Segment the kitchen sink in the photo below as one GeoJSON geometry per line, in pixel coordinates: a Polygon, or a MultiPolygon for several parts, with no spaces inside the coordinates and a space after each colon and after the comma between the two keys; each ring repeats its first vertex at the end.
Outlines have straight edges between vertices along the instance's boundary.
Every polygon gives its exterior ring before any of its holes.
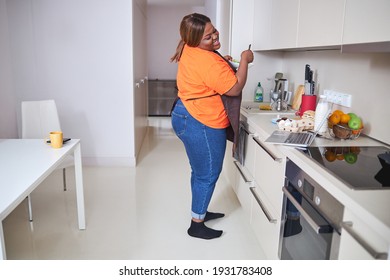
{"type": "Polygon", "coordinates": [[[273,110],[260,110],[260,105],[264,105],[266,106],[271,104],[269,103],[260,103],[248,101],[242,101],[241,108],[241,110],[248,114],[281,114],[279,113],[295,115],[296,111],[290,108],[289,106],[288,108],[289,109],[281,111],[273,110]]]}

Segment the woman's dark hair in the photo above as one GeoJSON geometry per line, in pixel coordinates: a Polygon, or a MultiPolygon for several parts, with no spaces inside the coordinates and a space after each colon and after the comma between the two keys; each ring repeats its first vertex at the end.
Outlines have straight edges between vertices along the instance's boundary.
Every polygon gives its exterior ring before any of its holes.
{"type": "Polygon", "coordinates": [[[206,24],[211,22],[210,18],[204,15],[196,13],[194,13],[184,17],[181,22],[180,27],[180,32],[181,40],[180,40],[175,53],[171,58],[171,62],[175,61],[175,63],[179,61],[185,44],[191,47],[197,47],[200,43],[202,39],[204,32],[206,24]]]}

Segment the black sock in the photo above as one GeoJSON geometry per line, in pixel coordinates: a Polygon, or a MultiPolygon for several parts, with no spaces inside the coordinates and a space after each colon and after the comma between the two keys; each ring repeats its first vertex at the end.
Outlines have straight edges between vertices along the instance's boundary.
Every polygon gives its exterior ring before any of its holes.
{"type": "Polygon", "coordinates": [[[221,236],[223,232],[222,230],[215,230],[207,227],[204,223],[205,222],[196,223],[198,222],[191,221],[191,225],[187,232],[190,236],[205,239],[210,239],[217,238],[221,236]]]}
{"type": "Polygon", "coordinates": [[[204,220],[204,222],[215,219],[221,218],[225,216],[226,215],[222,213],[218,213],[208,212],[207,210],[204,220]]]}

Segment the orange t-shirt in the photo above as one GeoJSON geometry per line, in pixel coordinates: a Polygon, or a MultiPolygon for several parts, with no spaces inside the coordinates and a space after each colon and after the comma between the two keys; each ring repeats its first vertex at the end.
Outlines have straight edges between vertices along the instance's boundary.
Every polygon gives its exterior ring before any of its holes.
{"type": "Polygon", "coordinates": [[[220,96],[230,90],[236,84],[237,80],[234,72],[225,60],[216,53],[196,47],[190,47],[185,44],[178,66],[177,81],[178,91],[178,95],[189,113],[198,121],[212,128],[226,128],[230,124],[220,96]]]}

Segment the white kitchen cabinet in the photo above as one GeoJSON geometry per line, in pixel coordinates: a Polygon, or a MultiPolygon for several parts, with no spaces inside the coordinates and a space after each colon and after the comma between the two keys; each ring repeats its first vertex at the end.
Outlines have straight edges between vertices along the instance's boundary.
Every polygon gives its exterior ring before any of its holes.
{"type": "Polygon", "coordinates": [[[255,147],[252,140],[253,131],[251,127],[245,128],[246,139],[246,143],[244,153],[244,165],[241,165],[238,161],[234,161],[234,164],[237,170],[236,180],[233,188],[235,191],[244,211],[246,212],[248,219],[250,219],[251,211],[251,207],[252,195],[250,189],[253,185],[253,174],[255,167],[255,147]]]}
{"type": "Polygon", "coordinates": [[[247,49],[249,44],[252,44],[252,50],[255,44],[253,40],[253,17],[256,12],[253,10],[254,2],[257,2],[259,0],[232,0],[231,27],[231,32],[230,53],[234,58],[239,60],[242,51],[247,49]]]}
{"type": "Polygon", "coordinates": [[[251,190],[253,196],[251,225],[256,234],[260,245],[269,259],[278,259],[278,252],[280,229],[281,216],[283,201],[283,197],[282,188],[284,184],[284,178],[286,158],[278,149],[277,146],[266,144],[257,137],[253,136],[251,141],[255,151],[254,185],[251,190]]]}
{"type": "Polygon", "coordinates": [[[281,213],[275,209],[272,204],[268,199],[266,194],[262,190],[255,182],[251,190],[253,196],[252,201],[252,209],[251,226],[254,231],[259,243],[267,257],[267,259],[278,259],[278,252],[280,231],[281,213]]]}
{"type": "Polygon", "coordinates": [[[251,211],[252,196],[250,190],[250,189],[253,185],[253,180],[250,179],[250,174],[247,173],[245,169],[238,161],[234,161],[234,163],[237,169],[237,174],[235,183],[233,188],[242,207],[245,213],[245,217],[246,217],[248,221],[250,221],[251,211]]]}
{"type": "Polygon", "coordinates": [[[341,234],[339,253],[339,259],[350,260],[364,260],[385,259],[389,259],[388,253],[390,249],[390,245],[379,233],[375,231],[365,222],[360,219],[350,210],[346,209],[344,215],[344,221],[341,234]]]}
{"type": "Polygon", "coordinates": [[[344,23],[343,39],[342,44],[350,44],[369,43],[390,41],[390,34],[389,30],[390,22],[390,18],[389,14],[390,10],[390,1],[386,0],[361,0],[357,1],[353,0],[346,0],[345,16],[344,23]]]}
{"type": "MultiPolygon", "coordinates": [[[[296,48],[298,18],[299,0],[256,0],[253,4],[253,50],[269,50],[291,48],[296,48]]],[[[234,6],[233,9],[237,9],[234,6]]]]}
{"type": "Polygon", "coordinates": [[[233,189],[234,191],[235,187],[234,184],[236,180],[237,172],[237,168],[234,163],[235,160],[232,156],[232,142],[228,141],[227,140],[227,145],[225,153],[224,161],[223,166],[222,175],[233,189]]]}
{"type": "Polygon", "coordinates": [[[253,19],[253,46],[252,46],[254,50],[267,50],[271,48],[271,18],[272,4],[272,0],[258,0],[254,1],[254,5],[253,10],[254,14],[253,19]]]}
{"type": "Polygon", "coordinates": [[[267,198],[272,204],[275,209],[279,213],[281,213],[283,196],[282,192],[282,188],[284,184],[285,170],[286,157],[281,153],[275,145],[266,144],[257,137],[253,137],[253,141],[256,143],[255,166],[254,178],[259,187],[264,193],[267,198]]]}
{"type": "Polygon", "coordinates": [[[272,0],[271,23],[271,28],[270,41],[272,49],[282,49],[295,48],[296,44],[298,29],[299,0],[272,0]]]}
{"type": "Polygon", "coordinates": [[[133,69],[134,91],[133,98],[134,120],[134,150],[135,158],[138,158],[142,144],[146,134],[148,125],[148,102],[147,73],[148,75],[147,63],[146,48],[147,44],[146,40],[147,26],[147,2],[144,0],[138,0],[133,2],[133,38],[132,42],[133,48],[133,69]]]}
{"type": "Polygon", "coordinates": [[[298,20],[299,0],[262,0],[258,1],[254,1],[254,34],[253,38],[254,42],[254,49],[257,50],[283,49],[296,47],[297,33],[298,20]]]}
{"type": "Polygon", "coordinates": [[[329,0],[325,1],[321,0],[300,0],[298,31],[297,48],[334,46],[340,46],[342,42],[342,31],[344,11],[345,0],[329,0]]]}

